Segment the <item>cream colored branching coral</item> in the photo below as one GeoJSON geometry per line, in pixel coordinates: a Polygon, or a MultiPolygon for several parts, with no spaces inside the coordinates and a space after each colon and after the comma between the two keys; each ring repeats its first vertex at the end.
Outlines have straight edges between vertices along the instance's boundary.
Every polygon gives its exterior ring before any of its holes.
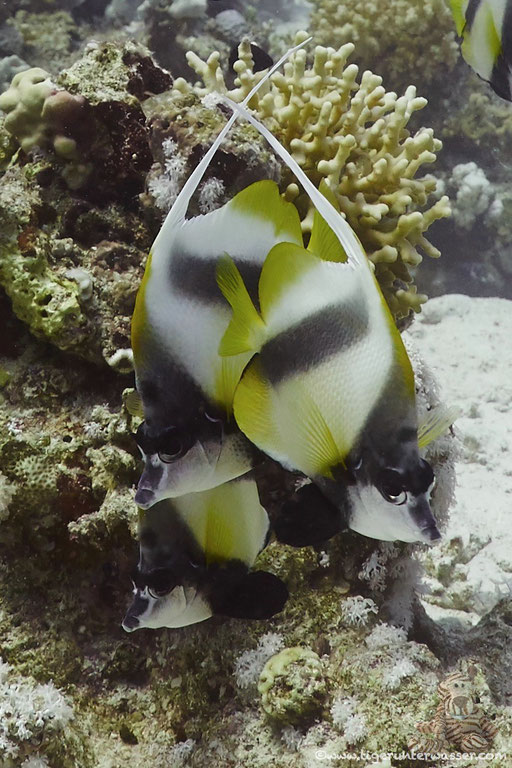
{"type": "Polygon", "coordinates": [[[387,87],[398,89],[411,82],[421,89],[444,78],[455,65],[459,56],[454,24],[447,0],[312,0],[311,33],[318,44],[335,46],[352,41],[356,46],[356,60],[362,68],[376,69],[383,77],[387,87]]]}
{"type": "MultiPolygon", "coordinates": [[[[433,221],[450,214],[446,196],[429,205],[429,198],[436,188],[436,180],[431,175],[414,178],[423,165],[434,162],[442,143],[435,138],[431,129],[421,128],[412,137],[406,127],[412,114],[425,106],[427,100],[416,96],[416,88],[409,86],[402,97],[384,90],[381,77],[366,70],[358,83],[358,66],[346,63],[355,46],[348,43],[337,50],[316,46],[312,67],[307,66],[306,51],[300,50],[260,90],[249,105],[288,149],[313,182],[318,185],[324,178],[335,193],[341,210],[359,237],[368,256],[375,265],[378,280],[395,318],[406,316],[411,308],[418,312],[426,297],[416,292],[412,274],[422,259],[422,254],[437,258],[439,251],[425,238],[424,233],[433,221]]],[[[239,59],[235,65],[235,89],[228,91],[222,72],[218,53],[213,53],[205,63],[194,53],[188,53],[188,62],[203,80],[204,88],[194,87],[201,96],[219,92],[240,103],[263,73],[254,73],[249,43],[245,41],[239,46],[239,59]]],[[[301,214],[305,234],[311,230],[312,206],[299,192],[298,186],[288,176],[287,197],[295,202],[301,214]]],[[[180,78],[174,87],[188,94],[193,87],[180,78]]],[[[297,38],[298,43],[306,33],[300,33],[297,38]]]]}

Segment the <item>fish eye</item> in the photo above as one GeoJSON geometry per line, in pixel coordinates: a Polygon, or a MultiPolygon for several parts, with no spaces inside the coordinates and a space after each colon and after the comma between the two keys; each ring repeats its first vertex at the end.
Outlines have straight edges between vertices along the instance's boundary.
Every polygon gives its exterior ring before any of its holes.
{"type": "Polygon", "coordinates": [[[153,570],[147,575],[146,582],[148,593],[151,597],[157,599],[164,596],[172,591],[176,585],[176,578],[174,573],[171,569],[163,568],[158,568],[153,570]]]}
{"type": "Polygon", "coordinates": [[[148,587],[148,592],[149,596],[155,599],[158,599],[164,596],[172,591],[173,587],[171,587],[167,589],[158,590],[153,588],[148,587]]]}
{"type": "Polygon", "coordinates": [[[177,459],[186,452],[188,446],[176,429],[171,427],[162,434],[159,439],[159,448],[158,455],[161,461],[165,463],[171,463],[177,459]]]}
{"type": "Polygon", "coordinates": [[[407,500],[407,493],[403,485],[403,479],[398,471],[391,469],[386,469],[383,474],[378,488],[382,496],[391,503],[397,505],[403,505],[407,500]]]}

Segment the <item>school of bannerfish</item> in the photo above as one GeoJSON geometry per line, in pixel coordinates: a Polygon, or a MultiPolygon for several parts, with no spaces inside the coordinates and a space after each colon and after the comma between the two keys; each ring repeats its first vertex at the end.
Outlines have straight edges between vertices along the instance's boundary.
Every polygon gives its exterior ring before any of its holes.
{"type": "Polygon", "coordinates": [[[407,352],[359,240],[339,211],[327,185],[316,188],[276,138],[245,109],[253,94],[299,45],[277,62],[239,105],[224,98],[234,112],[210,149],[185,183],[154,242],[137,298],[131,330],[137,388],[127,405],[144,419],[135,436],[145,465],[135,497],[139,510],[139,561],[133,575],[134,597],[122,624],[127,629],[186,626],[214,615],[263,619],[281,611],[289,595],[285,584],[271,573],[252,569],[257,556],[273,533],[280,542],[300,546],[318,544],[346,528],[379,540],[432,543],[441,537],[428,501],[435,481],[431,466],[420,456],[420,450],[448,427],[454,414],[448,411],[431,412],[428,423],[417,425],[414,376],[407,352]],[[212,158],[231,126],[240,116],[254,126],[293,173],[313,202],[316,217],[306,248],[296,207],[281,197],[276,183],[266,179],[248,186],[218,210],[186,220],[187,207],[212,158]],[[285,507],[272,528],[260,501],[253,468],[265,459],[310,479],[285,507]]]}

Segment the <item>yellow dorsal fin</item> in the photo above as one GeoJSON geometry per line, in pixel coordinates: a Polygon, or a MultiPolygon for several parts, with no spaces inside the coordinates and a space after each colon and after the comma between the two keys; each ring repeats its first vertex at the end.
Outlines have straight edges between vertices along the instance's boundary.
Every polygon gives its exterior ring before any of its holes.
{"type": "Polygon", "coordinates": [[[265,337],[265,325],[254,306],[238,269],[227,253],[219,259],[217,266],[217,283],[222,293],[233,309],[233,316],[219,346],[219,355],[224,356],[237,355],[244,352],[253,351],[258,351],[265,337]]]}
{"type": "MultiPolygon", "coordinates": [[[[308,246],[309,251],[325,261],[342,262],[346,262],[347,258],[346,254],[338,238],[316,208],[314,212],[314,217],[310,240],[308,246]]],[[[319,190],[335,209],[339,210],[338,202],[334,194],[324,179],[320,185],[319,190]]]]}
{"type": "Polygon", "coordinates": [[[420,448],[425,447],[443,435],[460,415],[462,411],[457,406],[451,407],[440,405],[434,408],[427,413],[426,417],[419,426],[418,431],[418,443],[420,448]]]}
{"type": "Polygon", "coordinates": [[[242,190],[226,205],[232,212],[240,212],[247,215],[273,224],[276,240],[285,240],[299,244],[303,243],[300,219],[297,208],[292,203],[285,200],[280,195],[278,185],[273,180],[261,180],[250,185],[242,190]]]}
{"type": "Polygon", "coordinates": [[[144,418],[144,414],[141,395],[134,389],[127,392],[125,399],[125,406],[129,414],[136,417],[144,418]]]}
{"type": "Polygon", "coordinates": [[[284,291],[290,287],[293,282],[298,281],[309,271],[315,268],[318,262],[316,257],[303,248],[292,243],[283,242],[274,246],[269,253],[263,266],[259,284],[259,295],[261,312],[264,319],[272,308],[280,301],[284,291]]]}

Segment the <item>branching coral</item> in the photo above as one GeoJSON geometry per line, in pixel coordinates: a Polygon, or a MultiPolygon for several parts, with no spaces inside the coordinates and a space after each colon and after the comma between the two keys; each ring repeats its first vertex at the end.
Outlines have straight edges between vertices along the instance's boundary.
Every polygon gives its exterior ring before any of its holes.
{"type": "MultiPolygon", "coordinates": [[[[426,100],[417,96],[414,86],[408,87],[402,96],[387,92],[382,85],[382,78],[367,71],[357,83],[358,66],[346,63],[355,46],[347,43],[338,50],[316,46],[312,67],[308,68],[305,50],[298,51],[284,67],[284,73],[276,73],[252,100],[251,106],[289,150],[316,185],[325,180],[336,195],[340,208],[357,234],[376,269],[376,273],[384,294],[395,317],[406,316],[411,308],[418,312],[426,297],[417,294],[411,274],[421,261],[423,253],[433,257],[440,256],[438,251],[423,234],[436,219],[449,215],[448,199],[443,197],[429,206],[429,196],[436,190],[436,180],[433,176],[414,177],[423,165],[434,162],[441,145],[429,128],[421,128],[412,137],[406,128],[411,116],[426,105],[426,100]]],[[[238,76],[233,90],[228,91],[221,69],[218,54],[213,52],[205,63],[193,53],[188,53],[188,61],[204,82],[204,88],[195,90],[201,96],[219,91],[239,103],[263,74],[254,73],[250,45],[245,40],[239,48],[239,59],[234,66],[238,76]]],[[[287,198],[294,200],[302,215],[304,232],[311,230],[312,210],[299,193],[298,186],[288,177],[287,198]]],[[[181,93],[190,94],[191,86],[180,78],[174,85],[181,93]]]]}
{"type": "Polygon", "coordinates": [[[458,57],[454,23],[447,2],[443,0],[366,0],[362,3],[357,0],[313,0],[314,9],[311,20],[311,32],[315,40],[324,45],[337,45],[349,41],[355,43],[357,60],[362,68],[376,68],[384,77],[387,85],[393,88],[400,88],[412,82],[421,87],[441,78],[454,67],[458,57]]]}

